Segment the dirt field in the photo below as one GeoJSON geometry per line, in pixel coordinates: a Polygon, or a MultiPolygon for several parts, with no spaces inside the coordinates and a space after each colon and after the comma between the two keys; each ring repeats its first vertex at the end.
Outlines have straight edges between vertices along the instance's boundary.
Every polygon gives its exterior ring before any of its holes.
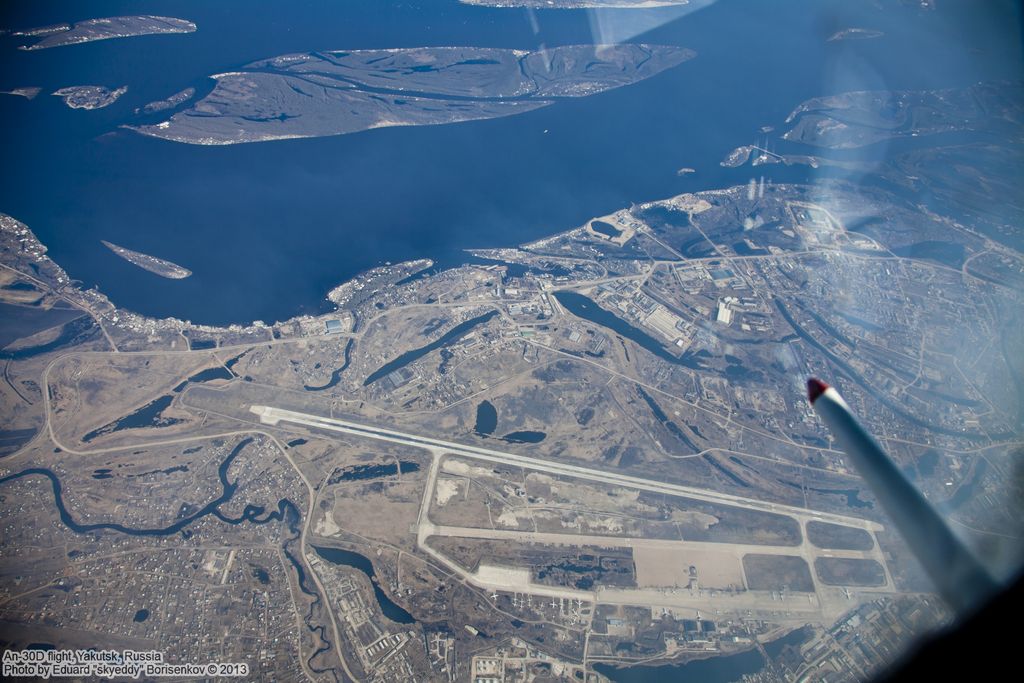
{"type": "Polygon", "coordinates": [[[641,587],[687,587],[691,579],[690,567],[694,566],[698,586],[704,588],[726,589],[730,586],[740,588],[744,586],[742,564],[735,556],[724,552],[681,550],[672,550],[638,547],[633,550],[636,567],[637,584],[641,587]]]}
{"type": "Polygon", "coordinates": [[[743,564],[748,586],[752,590],[814,592],[814,585],[807,562],[801,557],[785,555],[748,554],[743,557],[743,564]]]}
{"type": "Polygon", "coordinates": [[[817,547],[824,549],[849,550],[869,550],[875,545],[871,536],[866,530],[814,520],[810,520],[806,526],[808,540],[817,547]]]}
{"type": "Polygon", "coordinates": [[[821,582],[832,585],[860,586],[864,587],[881,586],[887,582],[884,569],[877,561],[868,559],[827,558],[822,557],[815,560],[815,570],[821,582]]]}

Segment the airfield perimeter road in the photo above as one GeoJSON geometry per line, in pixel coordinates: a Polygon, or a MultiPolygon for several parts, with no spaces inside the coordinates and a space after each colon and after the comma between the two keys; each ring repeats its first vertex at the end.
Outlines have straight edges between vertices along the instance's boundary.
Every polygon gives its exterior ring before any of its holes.
{"type": "Polygon", "coordinates": [[[282,421],[378,440],[382,440],[425,449],[439,455],[446,453],[474,459],[527,468],[559,476],[582,479],[675,496],[682,496],[703,501],[736,506],[772,513],[788,514],[801,519],[813,519],[878,531],[884,529],[883,525],[865,519],[812,510],[794,506],[773,503],[691,487],[640,478],[586,467],[567,464],[417,435],[377,426],[371,426],[339,418],[326,417],[271,407],[254,405],[250,409],[264,424],[275,425],[282,421]]]}

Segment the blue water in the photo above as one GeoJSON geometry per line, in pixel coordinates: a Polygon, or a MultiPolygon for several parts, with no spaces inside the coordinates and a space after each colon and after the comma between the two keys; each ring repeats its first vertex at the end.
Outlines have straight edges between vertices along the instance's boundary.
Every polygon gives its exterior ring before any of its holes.
{"type": "Polygon", "coordinates": [[[546,432],[534,431],[524,430],[526,431],[517,431],[506,434],[500,438],[505,441],[511,443],[538,443],[542,441],[546,438],[546,432]]]}
{"type": "MultiPolygon", "coordinates": [[[[8,171],[0,188],[0,209],[29,224],[74,279],[99,288],[121,306],[153,316],[171,315],[204,323],[271,321],[323,309],[326,290],[370,266],[425,256],[447,263],[461,263],[461,248],[513,245],[572,227],[636,201],[747,181],[751,169],[721,169],[717,163],[735,145],[751,143],[762,125],[779,124],[797,103],[812,96],[865,87],[926,88],[969,84],[982,79],[1015,79],[1021,76],[1015,17],[1002,3],[943,2],[938,13],[887,4],[884,12],[863,3],[817,0],[772,3],[723,0],[686,15],[677,10],[536,11],[537,34],[526,11],[463,6],[454,0],[250,2],[98,1],[84,4],[63,2],[4,4],[0,24],[14,29],[101,16],[150,13],[185,17],[200,25],[195,34],[140,37],[30,52],[17,51],[15,37],[0,37],[0,89],[38,85],[46,90],[34,100],[0,95],[0,141],[8,171]],[[509,118],[444,126],[384,129],[340,137],[221,147],[198,147],[151,139],[117,128],[138,121],[133,109],[193,85],[203,94],[212,86],[206,77],[266,57],[298,51],[440,45],[474,45],[525,49],[615,39],[629,24],[667,22],[629,39],[696,48],[698,58],[636,85],[509,118]],[[129,92],[106,110],[70,110],[48,91],[79,84],[129,85],[129,92]],[[122,260],[98,243],[101,238],[173,261],[195,272],[186,280],[163,280],[122,260]],[[878,40],[825,42],[833,31],[850,26],[869,26],[887,33],[878,40]],[[682,165],[697,168],[695,174],[675,175],[682,165]]],[[[779,180],[808,180],[813,172],[803,168],[769,168],[763,172],[779,180]]]]}
{"type": "Polygon", "coordinates": [[[170,405],[174,397],[170,393],[156,399],[126,416],[108,424],[86,433],[82,438],[83,443],[89,443],[98,436],[127,429],[135,429],[145,427],[161,427],[170,426],[182,421],[176,418],[163,418],[162,414],[170,405]]]}
{"type": "Polygon", "coordinates": [[[786,635],[764,644],[764,648],[769,657],[773,659],[779,656],[787,646],[797,648],[806,640],[809,638],[812,633],[811,629],[804,627],[792,631],[786,635]]]}
{"type": "Polygon", "coordinates": [[[415,623],[414,617],[401,607],[392,601],[380,587],[377,581],[375,571],[371,562],[367,557],[359,553],[338,548],[314,546],[314,549],[320,557],[334,564],[352,567],[361,570],[370,580],[376,597],[383,614],[394,622],[402,624],[410,624],[415,623]]]}
{"type": "Polygon", "coordinates": [[[493,433],[496,428],[498,419],[497,412],[493,405],[489,401],[485,400],[477,405],[474,431],[477,435],[485,437],[493,433]]]}
{"type": "Polygon", "coordinates": [[[752,649],[737,654],[720,656],[692,661],[684,664],[642,665],[625,668],[619,668],[601,663],[595,664],[594,669],[616,683],[650,683],[668,681],[683,683],[727,683],[740,680],[743,675],[752,674],[762,669],[764,665],[764,657],[756,650],[752,649]]]}
{"type": "Polygon", "coordinates": [[[693,361],[686,356],[678,357],[666,351],[663,345],[644,331],[604,308],[588,297],[573,291],[560,291],[553,294],[560,304],[574,315],[611,330],[636,343],[645,349],[668,363],[694,368],[693,361]]]}
{"type": "MultiPolygon", "coordinates": [[[[26,347],[11,351],[0,351],[0,359],[7,360],[22,360],[34,357],[63,347],[76,345],[85,341],[91,336],[97,333],[98,327],[91,317],[81,316],[63,325],[59,333],[53,340],[39,344],[35,346],[26,347]]],[[[5,326],[7,322],[6,317],[0,316],[0,320],[5,326]]]]}
{"type": "Polygon", "coordinates": [[[497,311],[493,310],[458,324],[435,341],[404,353],[372,372],[363,382],[363,386],[367,386],[408,365],[433,351],[456,341],[476,327],[488,321],[496,315],[497,311]]]}

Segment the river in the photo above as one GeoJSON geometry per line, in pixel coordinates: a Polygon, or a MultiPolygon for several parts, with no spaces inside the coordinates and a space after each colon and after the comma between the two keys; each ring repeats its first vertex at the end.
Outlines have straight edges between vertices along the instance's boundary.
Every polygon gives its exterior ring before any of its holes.
{"type": "Polygon", "coordinates": [[[742,182],[761,172],[776,180],[807,181],[824,173],[801,167],[723,168],[717,163],[735,146],[752,142],[764,125],[779,125],[794,106],[812,96],[861,88],[928,88],[1018,77],[1016,46],[992,38],[998,13],[976,12],[975,2],[942,2],[942,12],[830,0],[765,3],[722,0],[692,13],[676,8],[629,11],[537,11],[473,7],[449,0],[381,4],[378,0],[306,1],[278,4],[230,0],[182,5],[164,0],[97,0],[87,5],[65,1],[14,4],[5,11],[5,25],[15,29],[94,17],[149,13],[187,17],[200,27],[190,34],[111,40],[38,51],[17,51],[18,37],[0,36],[0,88],[39,86],[45,93],[33,99],[0,95],[0,127],[8,173],[0,189],[0,208],[28,224],[72,277],[109,295],[115,303],[138,312],[215,324],[281,319],[325,309],[324,295],[331,287],[376,264],[430,256],[441,266],[465,261],[461,248],[511,246],[573,227],[635,202],[742,182]],[[146,120],[132,110],[193,85],[201,96],[212,87],[208,77],[269,56],[314,50],[460,45],[520,48],[607,41],[621,38],[693,48],[697,58],[643,82],[589,97],[568,99],[524,115],[452,125],[381,129],[339,137],[219,147],[192,146],[143,137],[118,127],[146,120]],[[130,89],[109,108],[72,111],[47,91],[85,83],[130,89]],[[102,246],[101,238],[181,264],[194,272],[185,280],[162,279],[131,265],[102,246]],[[826,42],[835,29],[862,25],[880,29],[886,36],[872,40],[826,42]],[[677,176],[682,165],[697,171],[677,176]]]}
{"type": "Polygon", "coordinates": [[[643,665],[626,668],[618,668],[605,664],[595,664],[594,669],[609,678],[615,683],[652,683],[664,681],[671,681],[681,683],[729,683],[739,680],[743,675],[755,673],[764,666],[765,660],[757,650],[753,649],[740,653],[695,660],[684,664],[643,665]]]}

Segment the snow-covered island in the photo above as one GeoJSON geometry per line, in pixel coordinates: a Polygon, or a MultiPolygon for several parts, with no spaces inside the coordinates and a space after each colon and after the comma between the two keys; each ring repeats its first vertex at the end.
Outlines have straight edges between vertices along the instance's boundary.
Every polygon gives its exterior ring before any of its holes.
{"type": "Polygon", "coordinates": [[[119,256],[131,263],[156,275],[170,279],[183,279],[189,277],[193,272],[172,262],[125,248],[101,239],[102,244],[119,256]]]}

